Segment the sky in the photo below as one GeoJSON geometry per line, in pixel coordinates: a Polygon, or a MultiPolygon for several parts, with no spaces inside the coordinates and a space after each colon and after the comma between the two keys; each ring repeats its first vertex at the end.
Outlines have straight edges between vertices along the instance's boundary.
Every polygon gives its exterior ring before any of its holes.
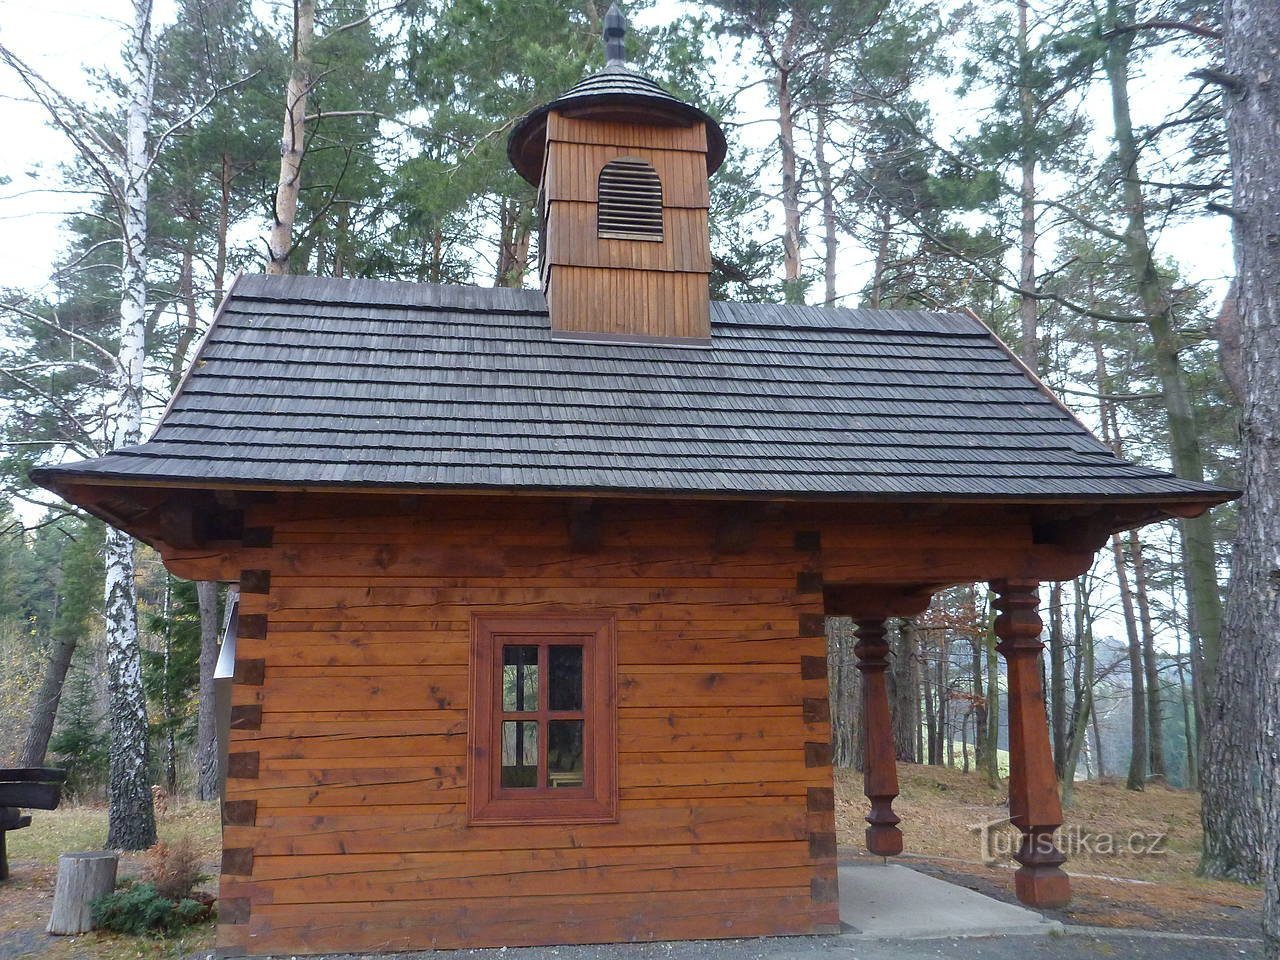
{"type": "MultiPolygon", "coordinates": [[[[0,129],[6,132],[0,155],[0,287],[36,287],[45,281],[62,242],[58,224],[64,213],[77,207],[79,198],[41,189],[56,183],[55,168],[68,149],[61,135],[50,129],[40,108],[26,101],[24,90],[10,70],[0,67],[0,129]]],[[[0,0],[0,40],[65,93],[78,98],[92,95],[84,69],[111,69],[118,66],[126,21],[132,10],[127,0],[0,0]]],[[[1207,215],[1191,223],[1166,231],[1160,239],[1161,253],[1177,258],[1189,279],[1208,282],[1220,296],[1232,271],[1229,227],[1224,217],[1207,215]]],[[[1170,57],[1152,61],[1131,83],[1137,123],[1154,122],[1177,104],[1190,88],[1185,75],[1200,65],[1170,57]]],[[[983,105],[979,98],[958,99],[951,81],[937,81],[927,93],[934,104],[938,133],[944,137],[970,126],[983,105]]],[[[852,293],[865,283],[868,255],[849,243],[840,253],[841,293],[852,293]]],[[[1109,123],[1106,103],[1100,90],[1090,108],[1096,119],[1095,149],[1102,155],[1109,123]]],[[[646,25],[655,25],[682,8],[682,0],[659,0],[641,18],[646,25]]],[[[743,114],[769,116],[766,95],[758,88],[738,106],[743,114]]],[[[775,133],[771,122],[746,125],[744,135],[765,142],[775,133]]],[[[156,27],[172,21],[173,0],[156,0],[156,27]]],[[[734,71],[732,55],[725,50],[723,70],[734,71]]]]}
{"type": "MultiPolygon", "coordinates": [[[[0,190],[0,286],[28,286],[45,278],[61,244],[59,225],[60,216],[78,202],[76,197],[41,191],[53,182],[52,170],[67,149],[62,136],[48,126],[40,108],[25,101],[24,91],[11,71],[0,69],[0,130],[9,131],[0,159],[0,190]]],[[[121,0],[0,0],[0,40],[66,93],[76,96],[90,95],[84,68],[110,69],[118,65],[125,21],[130,17],[130,2],[121,0]]],[[[1161,253],[1175,257],[1191,279],[1210,281],[1219,295],[1232,271],[1229,226],[1223,216],[1208,216],[1168,230],[1160,239],[1161,253]]],[[[1167,57],[1153,60],[1131,86],[1138,123],[1153,121],[1171,108],[1190,87],[1185,75],[1198,64],[1167,57]]],[[[936,125],[944,136],[968,126],[982,106],[980,100],[956,98],[952,81],[937,81],[927,95],[936,105],[936,125]]],[[[847,243],[840,255],[842,293],[860,289],[867,271],[867,253],[847,243]]],[[[678,0],[659,0],[641,16],[646,25],[660,22],[686,6],[678,0]]],[[[1108,126],[1101,90],[1091,107],[1097,119],[1094,145],[1101,151],[1108,126]]],[[[759,89],[740,105],[744,113],[765,115],[769,105],[759,89]]],[[[173,19],[173,0],[156,0],[157,27],[173,19]]],[[[744,126],[747,137],[769,138],[773,133],[771,123],[744,126]]],[[[725,69],[734,69],[728,55],[725,69]]]]}

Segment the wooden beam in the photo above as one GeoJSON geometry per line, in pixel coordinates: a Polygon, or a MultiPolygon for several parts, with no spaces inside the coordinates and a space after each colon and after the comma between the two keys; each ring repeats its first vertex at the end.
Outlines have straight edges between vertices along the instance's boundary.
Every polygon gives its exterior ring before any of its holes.
{"type": "Polygon", "coordinates": [[[885,623],[883,618],[856,620],[857,640],[854,650],[862,676],[863,692],[863,717],[865,737],[864,774],[864,792],[871,806],[865,821],[869,824],[865,835],[868,852],[884,857],[895,856],[903,851],[903,837],[898,825],[901,819],[893,812],[892,803],[899,793],[891,717],[885,681],[889,646],[885,638],[885,623]]]}
{"type": "Polygon", "coordinates": [[[1020,901],[1038,908],[1064,907],[1071,899],[1069,878],[1061,868],[1066,858],[1054,845],[1054,834],[1063,820],[1050,742],[1041,674],[1038,660],[1043,644],[1040,639],[1043,625],[1039,613],[1036,581],[996,581],[990,585],[997,595],[994,631],[1000,642],[997,648],[1007,661],[1010,764],[1009,795],[1010,819],[1024,836],[1015,858],[1021,865],[1015,873],[1015,891],[1020,901]]]}
{"type": "Polygon", "coordinates": [[[923,612],[928,606],[934,593],[940,588],[940,584],[860,584],[836,583],[823,585],[824,611],[828,616],[850,616],[856,618],[910,617],[923,612]]]}

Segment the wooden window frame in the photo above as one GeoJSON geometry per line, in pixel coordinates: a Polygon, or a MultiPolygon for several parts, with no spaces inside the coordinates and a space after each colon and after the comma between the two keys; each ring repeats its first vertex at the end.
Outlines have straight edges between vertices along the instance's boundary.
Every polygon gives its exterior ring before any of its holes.
{"type": "MultiPolygon", "coordinates": [[[[490,614],[472,614],[468,740],[468,821],[473,824],[579,823],[617,822],[617,746],[616,629],[612,614],[490,614]],[[500,784],[502,705],[500,695],[503,644],[523,640],[542,645],[582,640],[583,648],[584,788],[502,788],[500,784]]],[[[545,697],[546,673],[539,676],[545,697]]],[[[539,751],[545,750],[544,738],[540,738],[539,751]]]]}

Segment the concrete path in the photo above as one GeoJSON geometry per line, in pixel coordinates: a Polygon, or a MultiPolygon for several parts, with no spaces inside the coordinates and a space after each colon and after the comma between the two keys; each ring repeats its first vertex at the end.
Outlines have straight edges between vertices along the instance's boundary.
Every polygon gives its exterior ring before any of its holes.
{"type": "MultiPolygon", "coordinates": [[[[1237,960],[1262,957],[1261,941],[1066,926],[1036,913],[900,866],[871,861],[839,865],[842,919],[847,932],[835,936],[467,950],[404,954],[332,956],[330,960],[1077,960],[1116,960],[1237,960]]],[[[209,954],[196,954],[186,960],[212,960],[209,954]]]]}
{"type": "Polygon", "coordinates": [[[919,873],[899,864],[866,861],[839,865],[840,915],[849,935],[871,939],[894,938],[899,939],[1061,933],[1063,925],[1025,908],[999,901],[970,889],[919,873]]]}

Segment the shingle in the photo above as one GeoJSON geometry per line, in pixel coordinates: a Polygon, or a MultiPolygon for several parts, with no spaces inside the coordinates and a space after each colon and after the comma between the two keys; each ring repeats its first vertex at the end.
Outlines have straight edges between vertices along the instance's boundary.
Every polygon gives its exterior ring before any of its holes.
{"type": "Polygon", "coordinates": [[[358,280],[249,276],[239,280],[180,392],[150,443],[44,472],[227,483],[754,494],[769,496],[990,497],[1026,499],[1209,496],[1224,491],[1119,460],[1034,382],[981,323],[963,314],[716,303],[712,308],[712,343],[707,347],[573,341],[553,338],[540,292],[358,280]]]}

